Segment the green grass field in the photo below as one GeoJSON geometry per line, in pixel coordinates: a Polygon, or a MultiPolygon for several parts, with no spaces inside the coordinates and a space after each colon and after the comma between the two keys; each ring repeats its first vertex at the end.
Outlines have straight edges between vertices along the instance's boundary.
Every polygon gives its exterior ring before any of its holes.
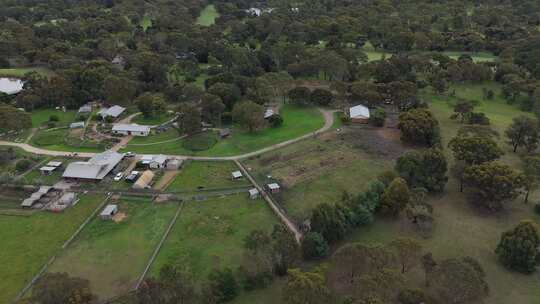
{"type": "Polygon", "coordinates": [[[331,135],[321,138],[307,140],[288,147],[247,160],[244,164],[252,170],[254,176],[260,184],[266,184],[276,179],[284,188],[283,192],[276,197],[291,216],[296,220],[300,222],[310,215],[311,210],[319,204],[324,203],[334,203],[340,200],[343,192],[356,193],[362,191],[365,185],[383,171],[390,168],[391,164],[385,159],[355,149],[331,135]],[[273,179],[267,179],[269,175],[273,179]]]}
{"type": "Polygon", "coordinates": [[[62,245],[103,200],[101,196],[87,195],[82,197],[77,205],[60,214],[55,214],[47,212],[39,212],[27,217],[13,216],[0,216],[0,237],[2,241],[2,248],[0,252],[0,272],[2,276],[2,284],[0,284],[0,303],[8,303],[40,269],[49,259],[53,255],[58,252],[62,245]]]}
{"type": "Polygon", "coordinates": [[[61,180],[63,173],[65,169],[71,162],[75,161],[74,159],[62,158],[58,158],[48,157],[41,165],[37,167],[33,170],[24,175],[23,180],[27,183],[31,184],[48,185],[53,185],[57,182],[61,180]],[[50,161],[59,161],[63,162],[62,167],[56,170],[50,175],[44,175],[39,171],[40,167],[44,166],[50,161]]]}
{"type": "Polygon", "coordinates": [[[119,205],[119,212],[125,213],[126,217],[120,222],[104,221],[97,217],[84,229],[79,237],[55,262],[49,270],[51,272],[66,272],[73,276],[84,278],[90,281],[92,291],[102,299],[108,298],[125,293],[132,288],[146,265],[155,247],[173,216],[177,206],[176,204],[152,204],[148,199],[138,198],[121,198],[119,205]]]}
{"type": "Polygon", "coordinates": [[[192,161],[184,165],[180,172],[169,186],[166,191],[192,191],[200,189],[227,188],[239,186],[247,186],[251,183],[246,179],[236,180],[232,180],[231,172],[238,170],[238,167],[232,162],[212,162],[192,161]]]}
{"type": "Polygon", "coordinates": [[[212,156],[228,156],[251,152],[313,132],[320,128],[324,125],[324,119],[318,110],[314,108],[308,108],[285,105],[280,112],[284,120],[283,125],[277,128],[268,128],[256,133],[250,133],[234,128],[233,133],[231,137],[220,141],[210,149],[205,151],[196,152],[185,149],[183,140],[178,140],[174,141],[173,139],[178,138],[178,134],[174,129],[161,134],[144,138],[140,137],[134,138],[127,147],[122,151],[131,151],[139,153],[155,153],[185,155],[212,156]],[[160,143],[168,140],[173,140],[167,143],[160,143]],[[158,143],[154,145],[147,145],[152,143],[158,143]]]}
{"type": "Polygon", "coordinates": [[[135,123],[141,125],[151,125],[149,126],[155,125],[159,125],[166,122],[174,117],[172,116],[174,115],[165,114],[154,117],[145,117],[145,116],[141,114],[136,116],[136,117],[132,119],[132,123],[135,123]]]}
{"type": "Polygon", "coordinates": [[[66,126],[75,121],[76,121],[76,117],[77,113],[76,111],[68,111],[64,112],[60,110],[52,109],[38,109],[40,110],[35,110],[31,112],[32,127],[39,127],[44,124],[48,122],[51,116],[57,116],[60,120],[55,122],[57,127],[66,126]]]}
{"type": "Polygon", "coordinates": [[[189,267],[198,281],[205,279],[210,271],[215,268],[229,267],[234,270],[239,266],[243,255],[243,240],[253,229],[259,229],[270,231],[277,221],[269,208],[263,200],[249,200],[247,193],[237,195],[215,198],[205,201],[186,203],[177,222],[165,243],[152,268],[152,274],[157,274],[162,266],[167,263],[172,263],[189,267]]]}
{"type": "Polygon", "coordinates": [[[28,68],[14,68],[0,69],[0,77],[23,77],[26,73],[31,72],[36,72],[45,76],[49,77],[55,74],[54,73],[54,72],[47,68],[37,67],[30,67],[28,68]]]}
{"type": "Polygon", "coordinates": [[[202,26],[209,26],[214,24],[215,23],[215,19],[219,17],[219,13],[217,12],[216,7],[212,4],[211,4],[207,6],[201,12],[199,17],[197,19],[196,23],[202,26]]]}

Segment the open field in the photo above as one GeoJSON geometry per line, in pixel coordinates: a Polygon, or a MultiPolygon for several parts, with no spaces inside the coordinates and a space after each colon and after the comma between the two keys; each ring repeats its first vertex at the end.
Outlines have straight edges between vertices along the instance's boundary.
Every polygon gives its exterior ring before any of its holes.
{"type": "MultiPolygon", "coordinates": [[[[339,201],[344,191],[351,193],[357,193],[363,190],[363,186],[384,170],[391,168],[392,160],[384,155],[397,148],[396,154],[400,154],[402,149],[399,144],[390,148],[380,147],[381,151],[369,150],[363,145],[370,145],[377,137],[377,130],[350,129],[346,128],[341,133],[333,132],[308,140],[296,144],[292,146],[249,159],[245,164],[251,171],[260,184],[266,184],[276,179],[284,188],[282,193],[275,197],[295,220],[302,221],[310,215],[310,211],[320,203],[334,203],[339,201]]],[[[380,141],[386,141],[382,137],[380,141]]]]}
{"type": "Polygon", "coordinates": [[[235,269],[239,266],[243,255],[243,240],[253,229],[259,229],[270,231],[277,220],[271,211],[263,200],[250,200],[247,194],[239,194],[230,196],[215,198],[205,201],[187,203],[183,208],[180,216],[164,245],[153,266],[151,272],[155,275],[164,264],[172,263],[190,267],[195,279],[199,281],[204,280],[212,269],[228,267],[235,269]]]}
{"type": "Polygon", "coordinates": [[[196,152],[188,150],[184,148],[184,140],[170,141],[166,143],[161,143],[178,137],[177,131],[173,130],[154,136],[145,138],[139,137],[133,139],[123,151],[132,151],[138,153],[146,153],[179,154],[205,156],[228,156],[255,151],[263,148],[313,132],[320,128],[324,125],[324,119],[318,110],[314,108],[308,108],[285,105],[280,112],[284,120],[283,125],[277,128],[268,128],[256,133],[250,133],[233,127],[233,133],[231,137],[226,139],[221,140],[209,150],[196,152]],[[154,145],[148,145],[152,143],[157,143],[154,145]]]}
{"type": "Polygon", "coordinates": [[[98,217],[92,220],[73,244],[64,251],[51,267],[49,272],[66,272],[73,276],[89,279],[93,292],[103,299],[122,294],[134,287],[136,281],[142,272],[155,247],[173,216],[177,206],[176,204],[152,204],[148,199],[136,198],[121,198],[119,204],[119,214],[123,213],[126,217],[119,222],[111,221],[103,221],[98,217]]]}
{"type": "Polygon", "coordinates": [[[219,14],[213,4],[209,4],[211,5],[207,5],[200,14],[200,15],[197,20],[196,23],[203,26],[209,26],[214,24],[217,17],[219,17],[219,14]]]}
{"type": "Polygon", "coordinates": [[[30,113],[33,127],[39,127],[48,122],[51,116],[55,116],[59,118],[59,121],[54,122],[57,127],[66,126],[75,121],[77,113],[76,111],[68,111],[64,112],[60,110],[52,109],[38,109],[40,110],[35,110],[30,113]]]}
{"type": "Polygon", "coordinates": [[[54,75],[54,72],[46,68],[38,67],[30,67],[28,68],[12,68],[0,69],[0,76],[7,77],[23,77],[26,73],[31,72],[36,72],[45,76],[51,77],[50,76],[54,75]]]}
{"type": "Polygon", "coordinates": [[[167,114],[163,114],[159,116],[155,117],[145,117],[144,115],[140,114],[133,118],[131,122],[134,123],[141,125],[159,125],[168,121],[174,117],[173,115],[167,114]]]}
{"type": "Polygon", "coordinates": [[[0,284],[0,303],[8,303],[40,269],[48,260],[54,254],[59,250],[62,245],[103,200],[102,196],[86,195],[81,198],[77,205],[60,214],[55,214],[47,212],[38,212],[26,217],[16,216],[0,216],[0,237],[2,241],[2,248],[0,252],[0,273],[2,273],[2,284],[0,284]]]}
{"type": "Polygon", "coordinates": [[[68,128],[59,128],[61,129],[40,130],[34,135],[30,141],[30,144],[34,146],[46,149],[58,151],[79,152],[101,152],[105,150],[107,143],[103,143],[88,141],[86,140],[82,141],[79,136],[72,133],[81,131],[79,130],[71,130],[68,128]]]}
{"type": "Polygon", "coordinates": [[[166,191],[193,191],[203,189],[223,188],[243,186],[247,186],[250,184],[248,180],[244,178],[240,180],[232,180],[231,172],[239,170],[233,162],[198,162],[190,162],[184,165],[180,172],[169,186],[166,191]]]}

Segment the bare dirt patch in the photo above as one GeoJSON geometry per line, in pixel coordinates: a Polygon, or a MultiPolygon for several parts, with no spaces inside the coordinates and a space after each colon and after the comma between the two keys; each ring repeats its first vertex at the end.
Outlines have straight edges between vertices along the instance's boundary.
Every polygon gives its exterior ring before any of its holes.
{"type": "Polygon", "coordinates": [[[126,217],[127,219],[127,214],[123,212],[119,212],[117,213],[113,216],[112,220],[117,223],[122,222],[126,217]]]}
{"type": "Polygon", "coordinates": [[[391,159],[395,159],[410,149],[402,144],[399,138],[399,130],[391,128],[352,127],[344,129],[344,132],[339,135],[341,141],[350,144],[353,148],[361,150],[369,154],[378,155],[376,156],[391,159]]]}

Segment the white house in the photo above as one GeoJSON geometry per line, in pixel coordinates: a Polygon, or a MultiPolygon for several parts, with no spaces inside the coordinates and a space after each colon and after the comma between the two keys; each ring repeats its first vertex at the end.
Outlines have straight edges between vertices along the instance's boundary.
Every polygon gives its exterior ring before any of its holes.
{"type": "Polygon", "coordinates": [[[112,205],[107,205],[102,211],[100,214],[101,219],[106,220],[111,220],[113,217],[118,211],[118,205],[110,204],[112,205]]]}
{"type": "Polygon", "coordinates": [[[152,169],[162,169],[166,167],[167,157],[166,155],[143,155],[141,158],[141,162],[142,164],[147,166],[152,169]]]}
{"type": "Polygon", "coordinates": [[[363,105],[356,105],[358,106],[351,107],[349,110],[349,116],[352,122],[357,123],[367,123],[370,117],[370,109],[363,105]]]}
{"type": "Polygon", "coordinates": [[[115,134],[123,135],[144,136],[148,136],[150,133],[151,128],[149,126],[134,124],[114,124],[112,129],[112,133],[115,134]]]}
{"type": "Polygon", "coordinates": [[[232,172],[232,179],[234,180],[239,179],[243,177],[242,173],[239,171],[236,171],[232,172]]]}
{"type": "Polygon", "coordinates": [[[260,194],[257,188],[253,188],[249,190],[249,195],[250,199],[256,200],[255,199],[259,198],[260,194]]]}

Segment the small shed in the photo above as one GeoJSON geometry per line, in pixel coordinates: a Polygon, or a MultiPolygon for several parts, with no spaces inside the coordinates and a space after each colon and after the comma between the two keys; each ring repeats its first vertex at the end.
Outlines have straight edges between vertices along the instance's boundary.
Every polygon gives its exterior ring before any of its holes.
{"type": "Polygon", "coordinates": [[[92,106],[88,104],[81,106],[78,111],[78,113],[91,113],[92,111],[92,106]]]}
{"type": "Polygon", "coordinates": [[[272,193],[279,193],[281,190],[280,185],[276,183],[271,183],[267,185],[267,189],[272,193]]]}
{"type": "Polygon", "coordinates": [[[149,170],[148,170],[144,172],[134,184],[133,187],[133,189],[147,189],[155,176],[153,172],[149,170]]]}
{"type": "Polygon", "coordinates": [[[264,114],[264,119],[268,119],[274,116],[275,114],[274,110],[269,108],[268,110],[267,108],[264,114]]]}
{"type": "Polygon", "coordinates": [[[44,166],[39,169],[42,175],[50,175],[58,168],[56,167],[48,166],[44,166]]]}
{"type": "Polygon", "coordinates": [[[359,105],[352,107],[349,109],[349,113],[351,121],[351,122],[356,123],[368,123],[370,116],[370,109],[363,105],[359,105]]]}
{"type": "Polygon", "coordinates": [[[141,159],[142,164],[147,166],[152,169],[160,169],[165,168],[165,167],[167,160],[167,155],[163,155],[159,154],[161,155],[143,155],[141,159]]]}
{"type": "Polygon", "coordinates": [[[167,170],[176,170],[180,169],[183,163],[183,161],[178,159],[172,159],[167,162],[166,167],[167,170]]]}
{"type": "Polygon", "coordinates": [[[111,220],[116,213],[118,212],[118,205],[110,204],[105,207],[100,214],[101,219],[104,220],[111,220]]]}
{"type": "Polygon", "coordinates": [[[231,173],[233,181],[234,180],[235,180],[239,179],[243,177],[242,173],[239,171],[235,171],[231,173]]]}
{"type": "Polygon", "coordinates": [[[46,166],[50,167],[54,167],[58,168],[62,166],[62,162],[58,161],[51,161],[47,163],[46,166]]]}
{"type": "Polygon", "coordinates": [[[249,189],[249,195],[250,199],[254,200],[259,198],[260,194],[257,188],[251,188],[253,189],[249,189]]]}
{"type": "Polygon", "coordinates": [[[84,128],[85,124],[84,120],[79,122],[75,122],[70,124],[70,129],[83,128],[84,128]]]}

